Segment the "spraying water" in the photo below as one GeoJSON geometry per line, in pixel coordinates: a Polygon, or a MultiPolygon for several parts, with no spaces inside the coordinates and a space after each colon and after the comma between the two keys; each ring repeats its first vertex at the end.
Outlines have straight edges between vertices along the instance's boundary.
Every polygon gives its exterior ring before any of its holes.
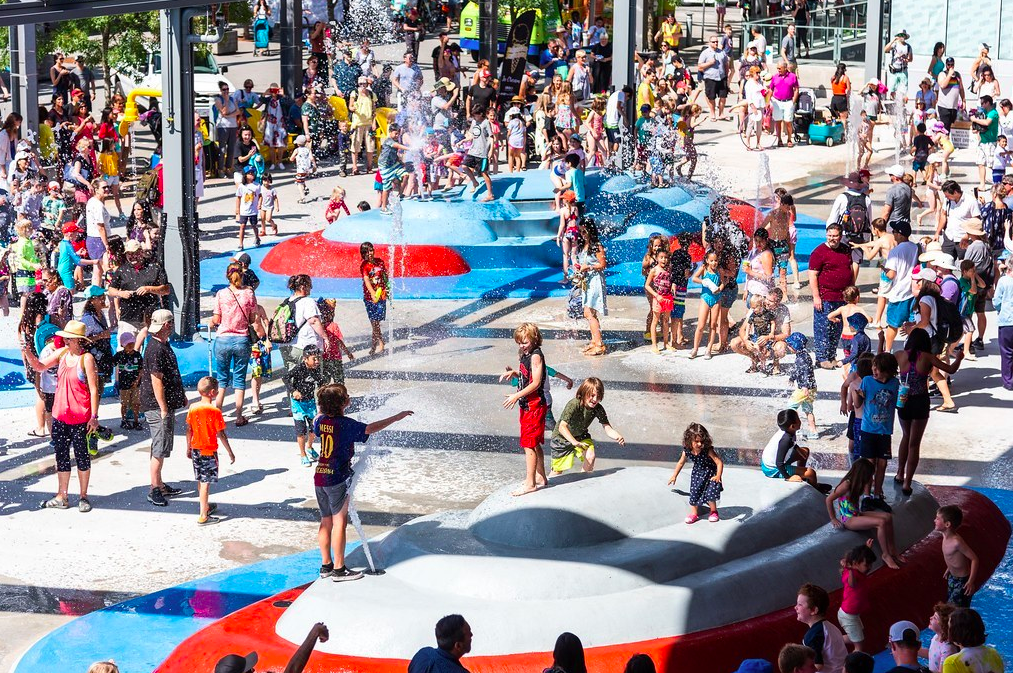
{"type": "Polygon", "coordinates": [[[398,271],[398,262],[396,255],[400,243],[401,250],[400,273],[403,281],[405,270],[405,259],[403,220],[403,204],[397,191],[393,190],[390,196],[389,206],[392,213],[392,226],[388,243],[388,257],[389,261],[388,276],[388,292],[387,301],[389,314],[387,319],[388,333],[387,345],[392,349],[395,335],[395,322],[393,309],[393,292],[398,271]]]}
{"type": "Polygon", "coordinates": [[[847,172],[849,173],[858,169],[857,163],[859,136],[860,119],[862,108],[862,97],[852,94],[849,99],[849,114],[848,123],[846,129],[846,143],[848,148],[847,157],[847,172]]]}
{"type": "Polygon", "coordinates": [[[772,207],[774,194],[768,155],[764,153],[758,153],[759,161],[759,165],[757,171],[757,181],[754,202],[754,231],[760,228],[763,217],[762,208],[767,207],[772,207]],[[763,194],[766,189],[766,195],[763,194]]]}
{"type": "Polygon", "coordinates": [[[904,91],[899,87],[893,94],[892,106],[891,123],[894,131],[895,141],[894,147],[895,159],[894,164],[900,164],[902,154],[907,146],[907,135],[906,112],[904,100],[904,91]]]}
{"type": "Polygon", "coordinates": [[[369,467],[371,454],[375,443],[369,441],[356,464],[357,469],[353,472],[353,476],[348,490],[349,506],[348,511],[350,520],[358,535],[366,558],[369,569],[367,574],[376,575],[383,574],[384,570],[377,570],[363,527],[352,497],[359,480],[369,467]]]}

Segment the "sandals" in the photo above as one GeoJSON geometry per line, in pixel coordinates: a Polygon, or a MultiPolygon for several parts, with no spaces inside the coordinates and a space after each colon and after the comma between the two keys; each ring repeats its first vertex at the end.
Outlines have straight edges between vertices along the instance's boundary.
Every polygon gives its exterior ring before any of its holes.
{"type": "Polygon", "coordinates": [[[42,503],[42,508],[63,509],[69,509],[70,505],[68,500],[63,500],[58,497],[53,497],[53,498],[42,503]]]}
{"type": "Polygon", "coordinates": [[[708,519],[708,521],[713,523],[714,522],[718,522],[720,519],[719,515],[717,511],[713,511],[709,514],[708,519]]]}
{"type": "Polygon", "coordinates": [[[38,433],[37,429],[35,430],[29,431],[27,434],[32,437],[41,438],[45,438],[48,436],[44,431],[42,434],[38,433]]]}
{"type": "Polygon", "coordinates": [[[243,416],[238,416],[235,421],[235,427],[243,427],[249,423],[249,419],[243,416]]]}
{"type": "Polygon", "coordinates": [[[255,415],[259,415],[263,413],[264,408],[262,404],[259,404],[254,407],[253,414],[255,415]]]}
{"type": "Polygon", "coordinates": [[[957,408],[955,405],[951,406],[946,406],[942,404],[934,408],[933,411],[948,413],[957,413],[957,408]]]}
{"type": "Polygon", "coordinates": [[[593,348],[584,352],[585,355],[590,356],[601,356],[606,354],[607,350],[605,346],[601,345],[593,348]]]}

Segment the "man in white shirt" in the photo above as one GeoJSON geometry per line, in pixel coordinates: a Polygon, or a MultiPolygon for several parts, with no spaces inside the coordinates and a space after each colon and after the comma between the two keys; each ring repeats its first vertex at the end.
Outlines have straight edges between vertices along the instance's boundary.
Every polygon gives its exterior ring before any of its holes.
{"type": "Polygon", "coordinates": [[[964,194],[959,184],[952,180],[947,180],[941,186],[941,190],[945,198],[944,205],[939,214],[934,239],[941,241],[943,252],[959,259],[963,258],[963,250],[959,244],[965,236],[964,225],[973,220],[980,225],[980,212],[977,200],[964,194]]]}
{"type": "Polygon", "coordinates": [[[634,93],[633,88],[629,85],[624,85],[621,89],[610,94],[606,104],[604,125],[607,137],[613,153],[618,151],[620,139],[620,124],[628,130],[628,123],[626,110],[627,102],[634,93]]]}
{"type": "Polygon", "coordinates": [[[92,182],[92,195],[86,205],[86,247],[90,258],[98,261],[93,267],[93,285],[101,286],[104,273],[105,254],[108,248],[110,214],[104,205],[104,201],[109,193],[109,189],[105,180],[99,179],[92,182]]]}
{"type": "Polygon", "coordinates": [[[890,289],[885,296],[887,300],[885,340],[885,351],[890,352],[900,327],[910,319],[914,297],[911,286],[912,272],[918,263],[919,251],[918,245],[908,240],[911,233],[910,221],[898,220],[892,224],[893,235],[897,244],[890,252],[884,265],[884,273],[891,281],[890,289]]]}

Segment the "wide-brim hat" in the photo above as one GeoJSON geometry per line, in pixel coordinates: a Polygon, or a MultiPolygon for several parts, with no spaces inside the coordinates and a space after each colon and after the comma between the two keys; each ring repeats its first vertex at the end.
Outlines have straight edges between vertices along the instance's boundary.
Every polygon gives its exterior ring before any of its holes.
{"type": "Polygon", "coordinates": [[[942,252],[942,244],[938,241],[930,241],[926,246],[925,252],[919,255],[918,262],[926,262],[932,259],[933,257],[942,252]]]}
{"type": "Polygon", "coordinates": [[[979,236],[983,236],[985,233],[979,221],[973,219],[963,223],[962,228],[966,234],[979,236]]]}
{"type": "Polygon", "coordinates": [[[439,89],[443,88],[449,92],[450,92],[457,88],[453,81],[446,77],[443,77],[436,81],[435,88],[439,89]]]}
{"type": "Polygon", "coordinates": [[[91,341],[86,335],[86,326],[83,322],[75,320],[71,320],[66,323],[63,329],[56,332],[56,335],[66,339],[77,339],[87,341],[91,341]]]}
{"type": "Polygon", "coordinates": [[[958,268],[953,257],[940,251],[936,253],[925,261],[930,265],[949,270],[954,272],[958,268]]]}

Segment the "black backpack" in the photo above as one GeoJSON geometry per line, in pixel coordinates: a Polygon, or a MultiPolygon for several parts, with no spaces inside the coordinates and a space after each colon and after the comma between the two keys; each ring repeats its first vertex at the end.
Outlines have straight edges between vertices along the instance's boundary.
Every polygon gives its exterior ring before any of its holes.
{"type": "Polygon", "coordinates": [[[840,216],[838,223],[843,229],[844,237],[847,242],[864,242],[867,234],[872,234],[869,222],[869,215],[866,202],[866,195],[846,193],[847,204],[844,213],[840,216]]]}
{"type": "Polygon", "coordinates": [[[936,318],[934,344],[940,353],[945,346],[957,342],[963,335],[963,322],[958,307],[951,302],[940,296],[935,296],[936,308],[936,318]]]}

